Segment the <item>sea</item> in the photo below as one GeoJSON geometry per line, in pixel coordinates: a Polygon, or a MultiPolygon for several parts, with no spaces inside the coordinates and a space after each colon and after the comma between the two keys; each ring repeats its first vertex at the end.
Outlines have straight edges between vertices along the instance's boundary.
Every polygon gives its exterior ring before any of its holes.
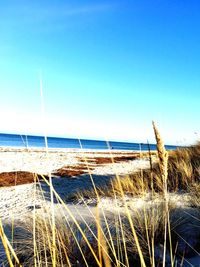
{"type": "MultiPolygon", "coordinates": [[[[128,150],[145,151],[149,149],[152,150],[156,150],[156,144],[126,142],[108,141],[108,142],[101,140],[93,140],[83,139],[71,138],[51,137],[47,137],[47,143],[49,148],[59,148],[63,149],[67,148],[72,149],[100,149],[104,150],[108,149],[119,150],[128,150]]],[[[15,134],[10,134],[0,133],[0,147],[9,147],[32,148],[44,148],[46,145],[44,136],[25,135],[15,134]]],[[[177,146],[167,145],[164,147],[168,150],[173,150],[177,148],[177,146]]]]}

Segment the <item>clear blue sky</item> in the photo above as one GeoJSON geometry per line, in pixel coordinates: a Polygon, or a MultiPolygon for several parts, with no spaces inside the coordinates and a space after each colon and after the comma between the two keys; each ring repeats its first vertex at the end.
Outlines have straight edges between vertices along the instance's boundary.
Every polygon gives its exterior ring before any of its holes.
{"type": "Polygon", "coordinates": [[[36,134],[44,134],[71,137],[136,141],[144,142],[148,139],[153,142],[152,120],[156,121],[166,142],[172,144],[180,144],[194,142],[200,135],[200,19],[200,1],[173,0],[161,0],[85,1],[49,0],[37,1],[7,0],[0,3],[0,108],[1,115],[0,122],[0,132],[36,134]],[[45,117],[42,116],[39,76],[40,69],[42,73],[45,110],[45,117]]]}

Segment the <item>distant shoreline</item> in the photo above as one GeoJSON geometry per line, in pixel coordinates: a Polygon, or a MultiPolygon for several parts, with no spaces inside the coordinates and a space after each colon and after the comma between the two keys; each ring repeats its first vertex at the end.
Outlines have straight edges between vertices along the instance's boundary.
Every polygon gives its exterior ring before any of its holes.
{"type": "MultiPolygon", "coordinates": [[[[108,151],[110,150],[115,151],[119,151],[123,150],[128,151],[149,151],[147,150],[156,151],[156,144],[148,143],[143,143],[139,142],[135,143],[127,142],[113,141],[93,140],[85,139],[52,137],[47,137],[47,138],[40,136],[23,135],[9,134],[0,134],[0,147],[10,147],[30,149],[46,149],[46,145],[48,146],[48,150],[52,149],[61,150],[59,149],[70,150],[76,150],[74,151],[83,150],[104,150],[108,151]]],[[[179,146],[171,145],[166,145],[166,150],[174,150],[179,146]]]]}

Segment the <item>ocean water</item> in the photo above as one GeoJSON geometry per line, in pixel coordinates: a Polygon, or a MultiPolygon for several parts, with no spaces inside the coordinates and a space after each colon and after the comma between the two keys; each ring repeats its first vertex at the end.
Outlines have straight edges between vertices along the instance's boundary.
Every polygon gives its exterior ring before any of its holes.
{"type": "MultiPolygon", "coordinates": [[[[110,141],[108,142],[100,140],[92,140],[80,139],[80,142],[78,139],[72,138],[47,137],[48,145],[49,148],[76,148],[80,149],[81,147],[85,149],[108,149],[110,148],[114,150],[148,150],[148,144],[142,143],[136,143],[122,142],[110,141]]],[[[0,133],[0,147],[21,147],[28,148],[26,147],[35,148],[45,148],[45,138],[42,136],[23,135],[15,134],[8,134],[0,133]]],[[[176,149],[178,146],[166,145],[166,149],[171,150],[176,149]]],[[[149,144],[151,150],[156,150],[156,144],[149,144]]]]}

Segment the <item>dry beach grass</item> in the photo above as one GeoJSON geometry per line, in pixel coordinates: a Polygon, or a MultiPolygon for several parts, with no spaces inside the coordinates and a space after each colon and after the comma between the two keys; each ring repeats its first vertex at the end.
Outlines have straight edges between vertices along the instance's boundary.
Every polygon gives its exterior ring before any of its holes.
{"type": "MultiPolygon", "coordinates": [[[[158,152],[150,154],[132,153],[132,155],[116,155],[111,153],[105,157],[101,152],[95,156],[90,153],[81,154],[75,159],[73,164],[64,165],[52,170],[52,173],[65,179],[89,176],[93,185],[93,189],[85,190],[81,189],[79,193],[67,194],[63,199],[53,187],[52,180],[41,175],[40,180],[48,186],[53,197],[44,210],[36,210],[36,206],[25,220],[18,220],[13,223],[6,220],[0,233],[7,257],[3,263],[13,266],[107,266],[196,266],[191,263],[194,257],[200,258],[200,196],[199,192],[200,156],[200,143],[188,148],[180,148],[174,151],[166,152],[158,130],[154,124],[155,135],[157,140],[158,152]],[[93,172],[97,166],[101,167],[121,164],[134,161],[140,159],[149,164],[149,169],[141,169],[130,174],[115,173],[115,177],[101,185],[95,185],[93,172]],[[66,200],[77,200],[81,200],[81,204],[74,204],[78,217],[66,200]],[[57,211],[58,206],[61,210],[61,217],[57,211]],[[87,218],[81,211],[87,211],[87,218]]],[[[11,174],[12,180],[15,175],[11,174]]]]}
{"type": "MultiPolygon", "coordinates": [[[[190,192],[190,190],[199,192],[194,188],[199,188],[200,176],[200,142],[195,145],[190,147],[184,148],[179,148],[174,151],[170,151],[168,160],[167,169],[167,180],[163,179],[162,172],[159,162],[154,162],[151,168],[147,169],[127,175],[122,175],[120,181],[120,187],[117,179],[112,180],[110,184],[98,189],[100,195],[105,196],[120,195],[120,188],[121,186],[124,193],[130,195],[142,195],[152,190],[152,183],[154,192],[163,192],[163,182],[166,183],[166,186],[169,192],[177,192],[181,191],[190,192]]],[[[84,197],[84,192],[82,192],[82,193],[84,197]]],[[[94,195],[91,191],[90,193],[94,195]]]]}

